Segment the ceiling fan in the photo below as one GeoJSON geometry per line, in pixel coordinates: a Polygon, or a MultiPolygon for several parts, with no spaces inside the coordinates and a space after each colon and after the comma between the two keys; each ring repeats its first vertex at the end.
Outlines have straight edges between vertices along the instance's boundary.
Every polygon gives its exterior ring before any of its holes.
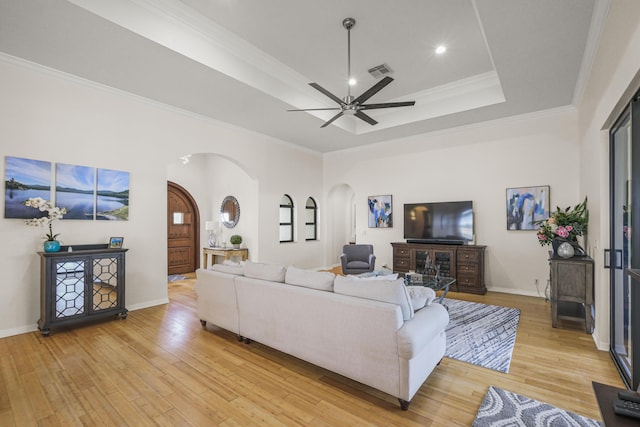
{"type": "MultiPolygon", "coordinates": [[[[286,111],[309,111],[332,110],[340,110],[337,114],[320,127],[324,128],[340,117],[346,114],[353,115],[372,125],[379,123],[368,115],[362,111],[367,110],[398,107],[411,106],[415,105],[415,101],[363,104],[367,100],[393,81],[393,78],[386,76],[381,80],[358,97],[352,97],[350,90],[350,85],[347,83],[347,96],[341,99],[322,87],[316,83],[309,83],[310,86],[322,93],[337,103],[340,107],[326,108],[293,109],[286,111]]],[[[348,34],[348,78],[351,79],[351,60],[350,31],[355,25],[356,21],[352,18],[345,18],[342,23],[348,34]]]]}

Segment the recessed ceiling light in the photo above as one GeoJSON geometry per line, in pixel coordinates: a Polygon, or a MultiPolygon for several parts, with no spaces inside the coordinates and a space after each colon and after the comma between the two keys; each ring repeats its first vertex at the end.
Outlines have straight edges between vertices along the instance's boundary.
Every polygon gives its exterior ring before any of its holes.
{"type": "Polygon", "coordinates": [[[435,49],[435,53],[437,54],[441,54],[445,53],[447,49],[446,46],[442,45],[440,45],[435,49]]]}
{"type": "Polygon", "coordinates": [[[356,85],[357,82],[355,78],[349,78],[348,83],[351,87],[352,86],[356,85]]]}

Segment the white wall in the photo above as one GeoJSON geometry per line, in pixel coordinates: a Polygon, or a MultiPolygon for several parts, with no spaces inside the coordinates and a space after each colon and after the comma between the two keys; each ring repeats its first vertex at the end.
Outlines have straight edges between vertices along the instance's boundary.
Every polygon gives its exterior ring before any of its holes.
{"type": "MultiPolygon", "coordinates": [[[[285,143],[187,114],[2,55],[0,59],[0,126],[2,133],[0,156],[11,156],[126,171],[130,172],[130,214],[128,222],[63,220],[54,225],[65,244],[104,243],[111,236],[124,236],[128,248],[126,276],[126,306],[131,309],[167,302],[166,193],[169,174],[179,178],[196,199],[206,222],[208,215],[222,201],[215,198],[223,189],[231,194],[235,191],[254,200],[241,200],[243,235],[252,248],[252,259],[294,264],[306,268],[320,267],[326,264],[321,242],[299,241],[285,245],[278,242],[278,207],[281,195],[285,192],[295,197],[302,218],[306,197],[313,196],[323,208],[321,156],[285,143]],[[210,192],[216,178],[219,182],[225,178],[210,174],[203,177],[175,174],[179,157],[190,153],[213,154],[232,161],[243,171],[250,171],[250,176],[241,186],[215,187],[216,191],[210,192]],[[247,187],[260,188],[257,198],[247,187]]],[[[35,251],[41,250],[43,230],[27,227],[20,219],[5,219],[2,214],[0,222],[0,268],[3,273],[3,296],[0,300],[0,337],[33,330],[39,317],[39,258],[35,251]]],[[[209,158],[204,158],[199,168],[207,171],[209,158]]],[[[4,177],[4,161],[0,170],[4,177]]]]}
{"type": "Polygon", "coordinates": [[[596,317],[594,337],[599,349],[608,350],[609,338],[609,270],[603,267],[603,249],[609,247],[609,168],[608,129],[605,125],[609,118],[617,115],[612,113],[620,101],[629,102],[625,92],[632,93],[640,89],[640,84],[632,82],[640,70],[640,2],[633,0],[614,0],[612,4],[589,77],[582,101],[579,106],[580,171],[580,180],[581,192],[589,195],[590,222],[589,245],[596,265],[595,286],[596,317]]]}
{"type": "Polygon", "coordinates": [[[579,191],[577,112],[573,110],[559,110],[538,113],[530,116],[514,118],[362,148],[326,154],[324,165],[325,188],[329,189],[339,183],[346,183],[354,189],[357,208],[357,242],[374,244],[377,260],[375,264],[392,266],[392,241],[403,241],[402,211],[404,203],[472,200],[474,204],[474,225],[477,245],[487,245],[486,276],[487,287],[492,290],[542,296],[546,285],[549,272],[547,262],[548,247],[543,248],[538,244],[535,231],[506,231],[506,188],[550,185],[551,206],[565,207],[579,203],[584,197],[579,191]],[[393,195],[394,226],[388,229],[367,228],[367,195],[393,195]]]}

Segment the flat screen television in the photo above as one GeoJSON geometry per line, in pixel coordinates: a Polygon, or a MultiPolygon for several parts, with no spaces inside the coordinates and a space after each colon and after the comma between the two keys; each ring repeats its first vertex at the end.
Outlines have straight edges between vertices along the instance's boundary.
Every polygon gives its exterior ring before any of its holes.
{"type": "Polygon", "coordinates": [[[473,240],[473,208],[472,201],[460,201],[455,202],[416,203],[404,205],[404,238],[410,243],[432,243],[455,244],[465,244],[473,240]]]}

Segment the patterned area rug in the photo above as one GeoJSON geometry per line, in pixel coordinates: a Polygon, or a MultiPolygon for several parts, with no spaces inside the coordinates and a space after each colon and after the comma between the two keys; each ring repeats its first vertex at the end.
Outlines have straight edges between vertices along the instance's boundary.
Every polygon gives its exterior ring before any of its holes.
{"type": "Polygon", "coordinates": [[[168,282],[173,282],[183,280],[187,279],[186,278],[186,277],[181,275],[169,275],[168,278],[168,282]]]}
{"type": "Polygon", "coordinates": [[[520,313],[519,309],[489,305],[451,299],[445,299],[442,304],[449,310],[450,322],[446,330],[447,344],[445,355],[450,358],[506,373],[508,372],[515,342],[520,313]]]}
{"type": "Polygon", "coordinates": [[[508,426],[521,427],[541,427],[545,426],[554,427],[570,427],[586,426],[590,427],[601,426],[600,422],[566,411],[545,403],[541,402],[491,386],[484,398],[472,427],[508,426]]]}

